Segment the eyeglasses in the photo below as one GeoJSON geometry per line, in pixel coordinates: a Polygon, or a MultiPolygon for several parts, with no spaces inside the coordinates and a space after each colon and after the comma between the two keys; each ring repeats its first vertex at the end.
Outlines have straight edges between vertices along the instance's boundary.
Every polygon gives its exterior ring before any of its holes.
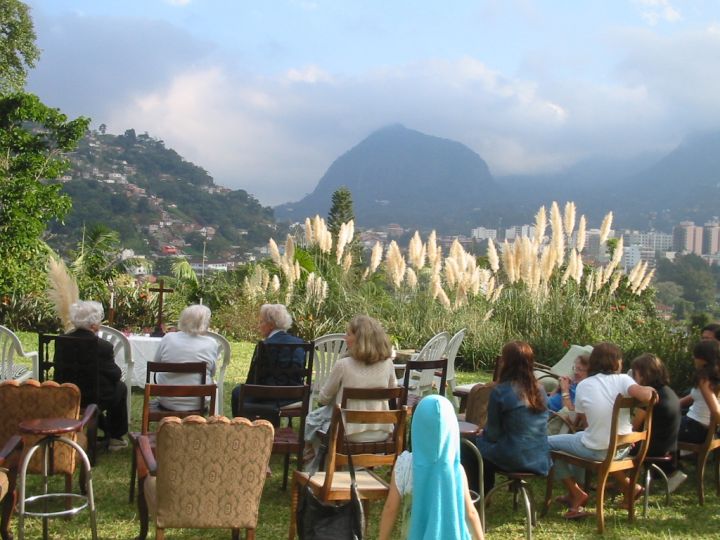
{"type": "Polygon", "coordinates": [[[581,367],[575,366],[573,366],[573,370],[572,368],[573,373],[584,373],[588,371],[588,368],[580,366],[581,367]]]}

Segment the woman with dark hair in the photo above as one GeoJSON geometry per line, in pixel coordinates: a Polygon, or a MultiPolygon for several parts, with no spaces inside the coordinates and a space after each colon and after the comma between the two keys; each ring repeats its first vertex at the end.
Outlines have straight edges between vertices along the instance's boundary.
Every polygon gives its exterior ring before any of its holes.
{"type": "MultiPolygon", "coordinates": [[[[669,385],[669,373],[661,359],[651,353],[645,353],[635,358],[631,364],[632,377],[638,384],[650,386],[655,389],[658,395],[658,400],[653,409],[653,421],[647,456],[652,457],[661,457],[675,452],[677,448],[677,443],[681,417],[678,397],[669,385]]],[[[677,470],[674,464],[670,461],[657,463],[668,476],[668,489],[672,492],[688,477],[681,471],[677,470]]],[[[640,430],[645,416],[645,411],[640,408],[636,408],[632,421],[634,429],[640,430]]]]}
{"type": "Polygon", "coordinates": [[[720,385],[720,343],[714,340],[706,339],[697,343],[693,350],[693,355],[695,367],[694,384],[690,394],[680,399],[680,407],[690,407],[686,415],[682,417],[678,437],[679,441],[694,443],[702,443],[706,437],[712,414],[717,418],[720,412],[717,396],[720,385]]]}
{"type": "MultiPolygon", "coordinates": [[[[589,367],[589,377],[580,382],[577,387],[575,405],[575,412],[586,415],[587,430],[571,434],[551,435],[548,440],[550,450],[557,450],[583,458],[601,461],[605,459],[609,445],[614,403],[618,394],[628,397],[633,397],[645,403],[649,402],[656,391],[649,386],[640,386],[629,375],[622,373],[622,351],[613,343],[601,343],[595,346],[590,356],[589,367]]],[[[585,471],[560,460],[555,465],[555,477],[561,480],[568,491],[567,495],[558,499],[569,507],[563,518],[574,519],[587,516],[584,508],[589,496],[578,484],[577,480],[583,481],[585,471]]],[[[628,434],[633,430],[628,411],[624,410],[620,414],[617,434],[628,434]]],[[[628,486],[629,481],[622,471],[612,474],[620,486],[628,486]]],[[[627,448],[617,453],[615,459],[624,458],[631,448],[627,448]]],[[[636,485],[635,496],[639,495],[643,489],[636,485]]],[[[627,493],[628,489],[623,489],[622,493],[627,493]]],[[[622,501],[625,506],[630,501],[622,501]]]]}
{"type": "Polygon", "coordinates": [[[548,473],[551,465],[547,440],[547,424],[548,416],[545,393],[533,375],[534,361],[534,353],[527,343],[520,341],[512,341],[503,347],[500,362],[500,369],[497,386],[492,391],[488,406],[488,420],[483,432],[475,441],[482,455],[484,470],[484,488],[486,493],[495,485],[495,471],[528,472],[543,475],[548,473]]]}

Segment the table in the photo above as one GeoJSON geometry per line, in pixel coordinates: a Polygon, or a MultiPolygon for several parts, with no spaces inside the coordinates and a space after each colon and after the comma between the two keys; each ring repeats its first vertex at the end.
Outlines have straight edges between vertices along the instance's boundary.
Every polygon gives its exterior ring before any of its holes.
{"type": "Polygon", "coordinates": [[[128,339],[131,345],[132,355],[134,365],[132,385],[145,389],[146,367],[148,361],[153,361],[160,344],[162,338],[158,337],[142,336],[130,335],[128,339]]]}

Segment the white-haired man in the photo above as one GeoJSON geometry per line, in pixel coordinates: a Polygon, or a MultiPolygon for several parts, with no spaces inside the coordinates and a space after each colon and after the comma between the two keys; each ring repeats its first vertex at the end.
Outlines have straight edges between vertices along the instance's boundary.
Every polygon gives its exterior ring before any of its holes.
{"type": "MultiPolygon", "coordinates": [[[[258,323],[258,328],[265,344],[303,344],[303,340],[286,332],[292,325],[292,318],[284,304],[263,304],[260,309],[258,323]]],[[[281,386],[288,386],[301,385],[303,381],[301,377],[291,380],[286,378],[278,379],[271,375],[260,381],[255,381],[254,373],[257,363],[263,361],[258,355],[258,349],[256,348],[251,363],[250,372],[247,379],[247,383],[281,386]]],[[[298,347],[292,354],[291,363],[298,367],[303,367],[305,360],[305,352],[298,347]]],[[[233,416],[238,416],[239,406],[240,384],[233,389],[231,401],[233,416]]]]}

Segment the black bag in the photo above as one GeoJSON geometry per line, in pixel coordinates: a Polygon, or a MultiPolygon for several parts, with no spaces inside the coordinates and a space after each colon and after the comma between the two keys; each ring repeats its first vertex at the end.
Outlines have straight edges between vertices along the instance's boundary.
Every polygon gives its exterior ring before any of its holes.
{"type": "Polygon", "coordinates": [[[362,540],[364,529],[364,514],[357,487],[354,468],[352,462],[352,456],[348,453],[348,466],[351,478],[350,501],[338,504],[320,501],[314,493],[307,483],[300,493],[300,499],[296,519],[298,533],[300,540],[362,540]]]}

